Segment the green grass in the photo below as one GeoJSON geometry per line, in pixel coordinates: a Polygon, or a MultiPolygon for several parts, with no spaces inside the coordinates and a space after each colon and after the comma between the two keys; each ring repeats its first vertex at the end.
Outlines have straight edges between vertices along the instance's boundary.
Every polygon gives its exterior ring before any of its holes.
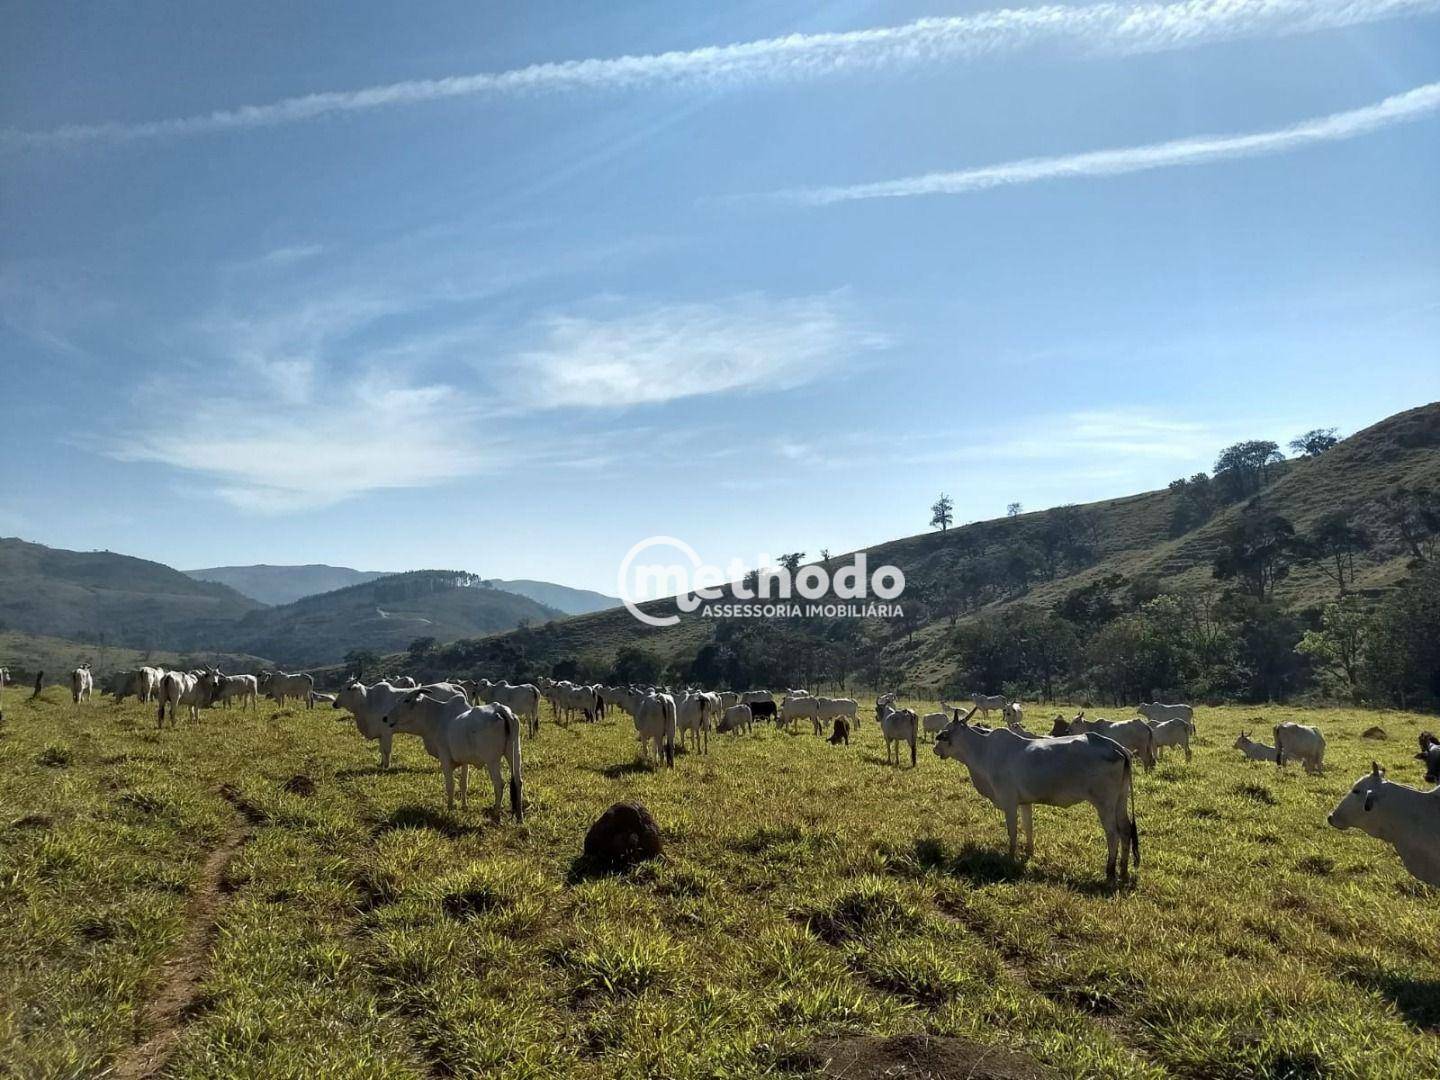
{"type": "Polygon", "coordinates": [[[1323,817],[1373,757],[1414,783],[1413,743],[1424,717],[1353,710],[1278,710],[1266,718],[1319,723],[1329,739],[1329,772],[1317,778],[1242,760],[1229,744],[1256,709],[1203,709],[1194,764],[1172,755],[1137,783],[1144,863],[1135,888],[1106,889],[1101,832],[1089,808],[1036,810],[1037,858],[1023,869],[1005,859],[1003,818],[971,789],[962,768],[923,750],[917,770],[887,768],[875,723],[867,717],[849,750],[767,728],[752,737],[713,739],[710,757],[681,756],[673,772],[638,767],[628,721],[561,730],[549,722],[526,748],[526,824],[490,816],[485,782],[467,813],[445,813],[439,773],[414,739],[397,740],[394,771],[379,775],[376,751],[329,710],[208,714],[159,733],[141,705],[75,707],[55,688],[34,704],[7,692],[0,765],[0,1076],[97,1076],[140,1036],[144,1008],[186,932],[191,893],[211,852],[244,829],[247,838],[223,872],[214,932],[166,1074],[177,1077],[733,1077],[806,1075],[817,1039],[842,1034],[947,1033],[1027,1052],[1065,1076],[1410,1077],[1440,1076],[1440,937],[1435,933],[1438,892],[1415,883],[1382,844],[1326,827],[1323,817]],[[586,827],[608,803],[633,796],[647,803],[664,829],[668,856],[618,877],[586,877],[576,860],[586,827]],[[1379,723],[1388,741],[1358,737],[1379,723]]]}

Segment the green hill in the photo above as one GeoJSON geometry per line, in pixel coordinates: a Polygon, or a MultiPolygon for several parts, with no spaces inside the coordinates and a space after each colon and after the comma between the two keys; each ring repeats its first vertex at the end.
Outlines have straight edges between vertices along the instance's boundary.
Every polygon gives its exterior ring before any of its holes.
{"type": "MultiPolygon", "coordinates": [[[[1225,533],[1252,505],[1280,514],[1304,534],[1326,513],[1340,508],[1375,536],[1375,548],[1357,563],[1355,589],[1374,598],[1405,575],[1410,553],[1384,512],[1383,497],[1400,489],[1440,489],[1440,403],[1400,413],[1355,434],[1318,456],[1269,465],[1253,491],[1225,494],[1222,486],[1236,478],[1216,474],[1213,504],[1194,513],[1187,485],[1071,507],[1064,507],[913,535],[867,549],[870,568],[889,563],[902,568],[908,581],[902,604],[912,607],[915,624],[903,628],[873,620],[864,627],[866,652],[884,655],[888,667],[912,685],[943,686],[952,673],[950,633],[954,625],[1022,603],[1051,609],[1079,590],[1181,590],[1215,587],[1211,565],[1225,533]]],[[[620,607],[499,636],[460,653],[504,666],[518,658],[537,669],[576,657],[607,666],[627,645],[645,649],[668,661],[690,657],[716,636],[717,623],[693,613],[669,628],[648,628],[620,607]]],[[[1292,610],[1333,599],[1334,587],[1317,566],[1296,564],[1278,587],[1274,599],[1292,610]]],[[[673,599],[643,605],[658,615],[676,611],[673,599]]],[[[849,553],[831,558],[831,567],[851,561],[849,553]]]]}
{"type": "Polygon", "coordinates": [[[248,597],[267,605],[284,605],[306,597],[372,581],[387,576],[386,572],[361,571],[350,568],[318,564],[296,565],[258,565],[226,566],[184,571],[187,575],[198,580],[221,583],[248,597]]]}
{"type": "Polygon", "coordinates": [[[79,552],[53,548],[12,538],[0,539],[0,629],[85,643],[100,643],[144,649],[195,651],[224,649],[230,627],[261,605],[223,585],[195,580],[163,564],[110,552],[79,552]]]}
{"type": "Polygon", "coordinates": [[[542,623],[563,616],[561,612],[514,593],[494,588],[465,572],[428,570],[394,575],[313,596],[279,607],[254,610],[233,627],[228,638],[233,648],[274,658],[287,665],[302,666],[338,663],[351,649],[365,649],[384,654],[403,649],[415,639],[425,637],[446,641],[512,629],[526,622],[542,623]]]}

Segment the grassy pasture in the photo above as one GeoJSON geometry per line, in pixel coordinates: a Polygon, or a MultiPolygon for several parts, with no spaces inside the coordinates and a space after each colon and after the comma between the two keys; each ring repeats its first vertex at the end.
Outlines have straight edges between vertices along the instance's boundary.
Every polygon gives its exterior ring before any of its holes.
{"type": "Polygon", "coordinates": [[[1136,887],[1111,891],[1103,885],[1103,839],[1091,809],[1036,809],[1037,857],[1024,869],[1007,862],[1003,818],[971,789],[963,769],[923,748],[917,770],[887,768],[877,728],[868,715],[850,749],[766,728],[747,738],[713,737],[710,756],[682,755],[674,772],[640,766],[628,720],[562,730],[549,722],[526,748],[526,824],[491,817],[483,774],[468,813],[445,814],[439,773],[414,739],[397,739],[394,770],[379,775],[376,750],[327,709],[245,714],[215,710],[161,733],[139,704],[75,706],[55,687],[34,704],[8,689],[0,753],[0,1076],[142,1076],[158,1062],[173,1077],[731,1077],[815,1075],[821,1041],[838,1035],[948,1034],[1024,1052],[1063,1077],[1440,1077],[1440,893],[1415,883],[1382,844],[1326,827],[1323,817],[1374,756],[1407,782],[1419,781],[1413,741],[1425,718],[1400,713],[1318,710],[1203,709],[1194,763],[1171,756],[1137,784],[1144,861],[1136,887]],[[640,797],[663,825],[668,856],[619,878],[583,878],[572,863],[589,822],[611,801],[640,797]],[[1263,730],[1280,718],[1318,723],[1329,737],[1329,772],[1321,778],[1245,761],[1229,747],[1241,725],[1263,730]],[[1372,724],[1387,730],[1384,742],[1360,738],[1372,724]]]}

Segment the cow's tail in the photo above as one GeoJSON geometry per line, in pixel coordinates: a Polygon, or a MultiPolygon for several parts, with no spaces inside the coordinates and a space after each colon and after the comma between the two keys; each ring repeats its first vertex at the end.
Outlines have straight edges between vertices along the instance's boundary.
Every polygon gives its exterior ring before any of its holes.
{"type": "Polygon", "coordinates": [[[1284,754],[1282,742],[1282,729],[1281,725],[1276,725],[1273,730],[1276,754],[1276,761],[1277,767],[1283,766],[1284,762],[1284,754]]]}
{"type": "Polygon", "coordinates": [[[1138,869],[1140,865],[1140,846],[1138,830],[1138,817],[1135,806],[1134,781],[1131,755],[1125,753],[1124,774],[1128,797],[1129,809],[1126,826],[1129,832],[1130,840],[1131,859],[1134,867],[1138,869]]]}
{"type": "Polygon", "coordinates": [[[917,732],[918,720],[912,722],[910,726],[909,741],[912,763],[912,768],[917,766],[917,732]]]}
{"type": "Polygon", "coordinates": [[[157,727],[163,727],[165,711],[165,698],[162,694],[159,698],[159,705],[157,715],[157,727]]]}
{"type": "Polygon", "coordinates": [[[665,751],[667,766],[674,767],[676,721],[675,706],[671,703],[667,703],[662,705],[665,716],[665,751]]]}
{"type": "Polygon", "coordinates": [[[523,822],[523,787],[520,722],[512,710],[505,707],[503,711],[507,752],[510,768],[509,792],[511,810],[517,822],[523,822]]]}
{"type": "Polygon", "coordinates": [[[1196,729],[1193,717],[1182,717],[1188,732],[1191,737],[1196,736],[1196,729]]]}

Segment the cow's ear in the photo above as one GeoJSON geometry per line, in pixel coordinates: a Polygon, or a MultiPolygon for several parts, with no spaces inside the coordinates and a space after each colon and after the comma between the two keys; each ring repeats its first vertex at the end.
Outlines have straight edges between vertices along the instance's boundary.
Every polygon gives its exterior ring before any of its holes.
{"type": "Polygon", "coordinates": [[[1364,811],[1368,812],[1372,810],[1377,796],[1377,792],[1371,789],[1366,795],[1363,806],[1364,811]]]}

